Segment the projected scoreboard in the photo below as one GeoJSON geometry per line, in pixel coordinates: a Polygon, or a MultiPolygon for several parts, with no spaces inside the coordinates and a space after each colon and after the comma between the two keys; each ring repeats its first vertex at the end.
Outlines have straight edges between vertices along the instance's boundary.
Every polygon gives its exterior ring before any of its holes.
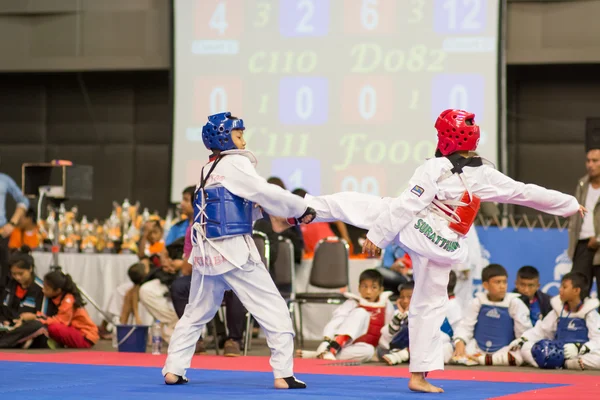
{"type": "Polygon", "coordinates": [[[395,196],[402,190],[415,168],[434,153],[436,141],[433,123],[440,112],[448,108],[462,108],[474,112],[483,132],[479,152],[495,163],[497,148],[497,56],[498,0],[209,0],[195,1],[177,0],[175,5],[175,121],[172,198],[177,200],[183,187],[197,182],[200,170],[208,155],[201,142],[201,129],[209,114],[228,111],[245,120],[248,146],[259,158],[258,170],[261,175],[281,177],[289,189],[301,187],[314,195],[346,190],[395,196]]]}

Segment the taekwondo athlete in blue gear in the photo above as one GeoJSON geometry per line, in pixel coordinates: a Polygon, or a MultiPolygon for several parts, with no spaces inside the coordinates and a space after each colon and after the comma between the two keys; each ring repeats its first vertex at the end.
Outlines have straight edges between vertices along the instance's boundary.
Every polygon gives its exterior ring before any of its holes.
{"type": "Polygon", "coordinates": [[[585,276],[576,272],[571,272],[563,276],[560,289],[560,294],[551,299],[552,310],[531,329],[525,332],[520,338],[515,340],[511,345],[520,349],[523,358],[528,364],[544,369],[564,368],[573,369],[600,369],[600,315],[597,310],[600,303],[597,299],[587,298],[580,292],[582,288],[587,288],[587,280],[585,276]]]}
{"type": "Polygon", "coordinates": [[[190,366],[196,343],[205,325],[213,318],[221,304],[225,290],[232,290],[265,331],[267,342],[272,353],[270,362],[274,372],[274,387],[280,389],[294,389],[307,387],[304,383],[296,379],[293,374],[293,326],[286,303],[281,296],[262,261],[251,235],[253,222],[261,217],[261,208],[270,214],[289,217],[296,223],[310,223],[316,215],[313,209],[307,207],[303,199],[275,185],[270,184],[255,171],[256,157],[246,149],[243,136],[244,122],[227,112],[209,116],[202,133],[205,146],[213,152],[208,162],[202,169],[193,202],[194,210],[193,228],[191,234],[193,249],[189,261],[193,266],[189,302],[182,317],[177,324],[169,345],[168,356],[162,372],[167,384],[179,384],[188,382],[185,373],[190,366]]]}

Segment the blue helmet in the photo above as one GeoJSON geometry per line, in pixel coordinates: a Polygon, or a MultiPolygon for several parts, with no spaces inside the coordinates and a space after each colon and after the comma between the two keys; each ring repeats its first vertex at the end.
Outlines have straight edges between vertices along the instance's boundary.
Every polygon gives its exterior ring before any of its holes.
{"type": "Polygon", "coordinates": [[[559,369],[563,367],[564,361],[564,356],[563,343],[559,341],[549,340],[540,340],[533,345],[531,352],[534,359],[540,368],[545,369],[559,369]]]}
{"type": "Polygon", "coordinates": [[[231,138],[231,131],[236,129],[241,130],[245,130],[243,120],[239,119],[230,119],[232,113],[227,112],[210,115],[207,123],[202,130],[202,139],[208,150],[215,149],[222,151],[235,149],[236,147],[231,138]]]}

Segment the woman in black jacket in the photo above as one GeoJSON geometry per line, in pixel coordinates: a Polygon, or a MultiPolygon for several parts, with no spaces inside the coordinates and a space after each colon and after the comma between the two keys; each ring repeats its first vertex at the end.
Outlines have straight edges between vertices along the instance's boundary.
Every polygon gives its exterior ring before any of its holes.
{"type": "Polygon", "coordinates": [[[18,347],[33,339],[46,334],[43,324],[36,321],[24,321],[28,315],[34,315],[39,311],[45,312],[47,307],[47,301],[42,293],[43,281],[35,275],[34,261],[27,246],[23,247],[12,254],[9,260],[10,274],[11,278],[5,289],[0,306],[0,348],[9,348],[18,347]]]}

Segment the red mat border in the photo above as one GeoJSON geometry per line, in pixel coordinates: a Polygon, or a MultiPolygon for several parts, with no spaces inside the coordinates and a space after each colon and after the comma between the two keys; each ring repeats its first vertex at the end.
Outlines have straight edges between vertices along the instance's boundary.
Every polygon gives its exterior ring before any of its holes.
{"type": "MultiPolygon", "coordinates": [[[[496,399],[509,400],[535,399],[540,400],[568,399],[574,396],[600,396],[600,375],[556,374],[530,372],[526,370],[517,372],[489,371],[466,369],[434,371],[429,378],[444,380],[475,381],[553,384],[566,386],[537,390],[499,397],[496,399]]],[[[84,351],[45,353],[0,353],[0,361],[75,364],[118,366],[163,367],[166,355],[154,355],[142,353],[128,353],[84,351]]],[[[295,359],[294,371],[298,374],[308,373],[313,374],[359,376],[388,377],[409,378],[409,372],[407,367],[391,367],[371,365],[350,366],[342,362],[329,362],[318,360],[295,359]]],[[[253,356],[230,358],[215,356],[195,356],[192,361],[192,368],[197,369],[260,372],[272,372],[267,357],[259,357],[253,356]]]]}

